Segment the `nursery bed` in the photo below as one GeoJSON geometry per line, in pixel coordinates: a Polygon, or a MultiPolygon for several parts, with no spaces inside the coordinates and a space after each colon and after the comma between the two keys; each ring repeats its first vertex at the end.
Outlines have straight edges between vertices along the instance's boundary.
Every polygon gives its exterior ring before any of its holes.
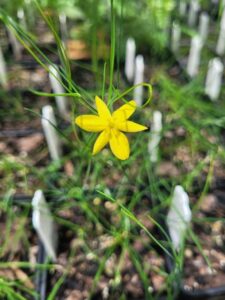
{"type": "MultiPolygon", "coordinates": [[[[7,53],[5,43],[3,51],[10,62],[8,70],[8,91],[1,90],[1,100],[0,150],[3,154],[0,163],[1,194],[0,211],[0,227],[5,236],[0,237],[1,260],[8,262],[6,267],[0,265],[0,281],[3,277],[10,282],[15,281],[19,284],[15,289],[28,300],[38,299],[38,294],[19,289],[22,284],[31,291],[35,290],[41,294],[42,284],[47,284],[47,296],[42,296],[42,300],[50,299],[59,300],[127,300],[177,300],[192,299],[215,300],[217,296],[224,300],[225,264],[225,232],[224,226],[225,204],[224,117],[222,100],[225,90],[221,90],[221,101],[212,104],[204,94],[203,84],[209,59],[213,57],[212,44],[215,40],[213,23],[210,34],[211,43],[204,50],[200,68],[200,76],[191,81],[184,70],[189,51],[190,33],[184,38],[179,56],[174,57],[170,51],[165,49],[160,53],[139,41],[137,53],[143,50],[145,64],[144,81],[153,85],[153,96],[149,106],[137,109],[132,120],[151,128],[136,137],[129,133],[131,155],[129,161],[121,162],[114,158],[108,147],[94,157],[91,153],[96,134],[84,133],[74,124],[62,121],[57,110],[54,97],[36,96],[29,89],[50,93],[51,89],[47,72],[41,68],[23,50],[21,59],[14,66],[11,52],[7,53]],[[183,251],[177,257],[171,246],[171,240],[166,240],[159,219],[165,222],[174,186],[183,184],[188,193],[192,210],[192,221],[187,233],[183,251]],[[58,237],[57,260],[46,265],[44,249],[32,227],[32,193],[42,188],[56,226],[55,233],[58,237]],[[59,161],[51,161],[41,124],[41,109],[46,104],[53,105],[63,146],[63,153],[59,161]],[[162,112],[163,129],[160,133],[160,143],[157,162],[150,162],[150,154],[147,149],[150,137],[154,135],[152,118],[155,111],[162,112]],[[34,268],[35,263],[41,263],[41,267],[34,268]]],[[[83,53],[86,59],[71,61],[71,76],[75,86],[89,105],[93,103],[95,95],[110,95],[110,80],[115,82],[115,86],[111,86],[114,97],[131,86],[124,74],[124,66],[117,55],[115,61],[116,71],[109,81],[107,75],[113,65],[100,61],[90,60],[90,54],[83,53]]],[[[45,23],[39,20],[39,28],[34,29],[40,41],[38,45],[53,63],[59,64],[56,45],[45,23]]],[[[71,115],[72,119],[88,111],[77,98],[67,97],[73,102],[71,115]]],[[[132,99],[133,91],[115,103],[114,109],[132,99]]],[[[49,10],[45,15],[58,19],[58,14],[49,10]]],[[[103,38],[96,33],[96,37],[102,44],[105,37],[103,31],[103,38]]],[[[97,49],[97,43],[92,45],[92,55],[97,49]]],[[[148,98],[147,89],[144,89],[144,101],[148,98]]],[[[88,25],[96,30],[97,24],[88,25]]],[[[72,83],[69,77],[66,86],[72,83]]],[[[79,40],[78,48],[83,45],[79,40]]]]}

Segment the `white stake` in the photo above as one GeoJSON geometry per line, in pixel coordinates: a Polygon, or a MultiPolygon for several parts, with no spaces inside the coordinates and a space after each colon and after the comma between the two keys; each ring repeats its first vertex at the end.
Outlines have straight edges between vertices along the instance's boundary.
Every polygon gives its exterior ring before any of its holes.
{"type": "Polygon", "coordinates": [[[34,25],[36,20],[35,19],[34,14],[34,10],[33,6],[31,2],[33,0],[25,0],[25,6],[24,6],[26,13],[27,19],[25,20],[28,20],[28,25],[32,24],[33,25],[34,25]]]}
{"type": "Polygon", "coordinates": [[[204,44],[205,40],[206,41],[208,34],[209,27],[209,23],[210,19],[208,14],[204,12],[202,12],[200,16],[199,29],[199,34],[204,44]]]}
{"type": "Polygon", "coordinates": [[[225,26],[225,7],[224,9],[221,17],[220,24],[220,28],[223,28],[224,30],[225,26]]]}
{"type": "Polygon", "coordinates": [[[181,17],[185,17],[185,16],[187,12],[187,3],[183,1],[180,1],[179,8],[179,13],[181,17]]]}
{"type": "Polygon", "coordinates": [[[62,40],[65,42],[67,40],[68,36],[67,22],[67,18],[65,14],[63,13],[59,14],[59,16],[60,28],[62,40]]]}
{"type": "Polygon", "coordinates": [[[221,56],[224,55],[225,51],[225,10],[224,8],[220,24],[220,30],[219,37],[217,43],[216,49],[216,53],[221,56]]]}
{"type": "Polygon", "coordinates": [[[200,62],[201,54],[201,52],[203,44],[201,38],[197,35],[192,38],[190,51],[189,54],[187,65],[187,72],[189,76],[193,78],[195,76],[198,74],[200,62]]]}
{"type": "Polygon", "coordinates": [[[181,29],[179,25],[175,22],[173,22],[172,26],[172,30],[171,45],[171,49],[174,54],[177,54],[179,50],[180,44],[181,33],[181,29]]]}
{"type": "Polygon", "coordinates": [[[220,1],[222,2],[224,2],[224,0],[221,1],[222,0],[211,0],[211,3],[218,6],[220,1]]]}
{"type": "Polygon", "coordinates": [[[151,126],[151,133],[150,138],[148,144],[148,150],[150,157],[150,161],[154,163],[157,162],[158,156],[158,147],[161,139],[162,123],[162,115],[160,111],[154,111],[153,114],[153,120],[151,126]]]}
{"type": "Polygon", "coordinates": [[[0,49],[0,82],[3,88],[6,89],[7,87],[7,72],[6,65],[2,51],[1,46],[0,49]]]}
{"type": "Polygon", "coordinates": [[[209,61],[208,71],[206,79],[205,88],[205,93],[209,96],[212,101],[216,101],[218,98],[220,93],[224,68],[223,64],[219,58],[215,58],[209,61]]]}
{"type": "Polygon", "coordinates": [[[60,157],[62,153],[61,143],[58,135],[56,130],[54,126],[56,126],[56,120],[54,114],[54,112],[52,106],[48,105],[47,105],[42,108],[42,125],[48,146],[50,154],[52,160],[60,160],[60,157]]]}
{"type": "Polygon", "coordinates": [[[15,57],[15,60],[20,60],[22,57],[22,47],[20,43],[18,41],[15,35],[11,30],[7,28],[8,35],[9,37],[9,41],[11,45],[14,57],[15,57]]]}
{"type": "Polygon", "coordinates": [[[185,233],[190,223],[192,216],[192,214],[189,205],[189,199],[188,195],[184,190],[182,186],[176,186],[173,195],[171,204],[170,209],[167,216],[166,221],[169,231],[170,237],[171,237],[174,248],[178,250],[182,245],[183,240],[185,235],[185,233]]]}
{"type": "Polygon", "coordinates": [[[135,66],[135,59],[136,47],[135,42],[133,38],[128,38],[126,45],[126,49],[125,66],[125,74],[127,78],[131,83],[134,78],[135,66]]]}
{"type": "Polygon", "coordinates": [[[37,232],[38,235],[43,245],[48,256],[54,261],[56,261],[56,251],[57,235],[57,231],[55,230],[55,226],[47,203],[43,194],[42,190],[37,190],[34,195],[33,198],[32,203],[33,209],[32,220],[33,226],[37,232]]]}
{"type": "Polygon", "coordinates": [[[217,43],[216,49],[216,53],[221,56],[224,55],[225,51],[225,29],[223,29],[221,28],[219,35],[219,37],[217,43]]]}
{"type": "Polygon", "coordinates": [[[188,18],[188,24],[190,27],[194,27],[196,25],[198,17],[198,13],[200,9],[200,6],[198,0],[191,0],[189,11],[188,18]]]}
{"type": "MultiPolygon", "coordinates": [[[[64,94],[65,92],[65,91],[61,83],[62,80],[61,79],[58,66],[54,65],[50,65],[49,68],[49,77],[53,93],[58,94],[64,94]]],[[[57,107],[61,116],[64,118],[66,118],[68,117],[68,113],[67,108],[68,104],[67,100],[65,96],[55,96],[57,107]]]]}
{"type": "MultiPolygon", "coordinates": [[[[144,82],[144,59],[142,55],[138,55],[135,60],[135,72],[134,85],[136,85],[144,82]]],[[[134,89],[134,99],[139,107],[140,105],[141,107],[143,100],[143,86],[140,86],[134,89]]]]}
{"type": "Polygon", "coordinates": [[[21,26],[25,29],[27,29],[27,27],[25,17],[23,8],[19,8],[21,9],[18,9],[17,14],[17,16],[20,22],[21,26]]]}

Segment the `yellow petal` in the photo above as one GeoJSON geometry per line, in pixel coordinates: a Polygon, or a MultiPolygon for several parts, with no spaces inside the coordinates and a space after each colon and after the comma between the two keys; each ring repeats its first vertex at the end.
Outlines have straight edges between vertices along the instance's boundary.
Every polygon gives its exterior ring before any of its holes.
{"type": "Polygon", "coordinates": [[[133,114],[136,109],[136,102],[133,100],[123,105],[112,114],[113,119],[116,119],[122,121],[126,120],[133,114]]]}
{"type": "Polygon", "coordinates": [[[125,122],[116,123],[116,125],[117,129],[125,132],[137,132],[142,131],[148,129],[147,127],[137,123],[130,121],[123,121],[125,122]]]}
{"type": "Polygon", "coordinates": [[[109,143],[110,143],[110,147],[114,155],[121,160],[125,160],[129,158],[130,153],[130,149],[128,140],[126,136],[121,132],[115,129],[112,129],[111,132],[109,143]]]}
{"type": "Polygon", "coordinates": [[[107,124],[104,120],[97,116],[93,115],[82,115],[80,116],[79,116],[75,119],[75,123],[81,128],[87,131],[92,132],[98,132],[102,131],[106,128],[107,124]]]}
{"type": "Polygon", "coordinates": [[[95,98],[96,106],[99,116],[100,117],[104,119],[108,119],[111,118],[111,114],[107,106],[104,102],[105,101],[101,100],[97,95],[95,98]]]}
{"type": "Polygon", "coordinates": [[[98,153],[98,152],[102,150],[109,141],[109,132],[108,130],[104,130],[102,133],[100,133],[94,145],[92,154],[94,155],[98,153]]]}

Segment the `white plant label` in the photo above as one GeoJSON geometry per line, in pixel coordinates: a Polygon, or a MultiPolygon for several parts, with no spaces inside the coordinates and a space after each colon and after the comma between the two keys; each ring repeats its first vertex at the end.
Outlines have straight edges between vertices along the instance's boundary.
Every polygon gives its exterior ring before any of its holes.
{"type": "Polygon", "coordinates": [[[220,29],[219,37],[217,43],[216,49],[216,53],[221,56],[224,55],[225,51],[225,29],[220,28],[222,29],[220,29]]]}
{"type": "Polygon", "coordinates": [[[34,24],[35,21],[34,10],[31,4],[31,1],[33,0],[25,0],[25,6],[24,6],[26,13],[26,18],[27,16],[26,20],[29,20],[29,23],[34,24]]]}
{"type": "Polygon", "coordinates": [[[6,89],[7,87],[7,72],[6,65],[2,51],[1,46],[0,49],[0,82],[3,88],[6,89]]]}
{"type": "Polygon", "coordinates": [[[199,34],[203,42],[205,42],[207,38],[209,29],[209,25],[210,19],[208,14],[204,12],[203,13],[202,12],[200,16],[199,29],[199,34]]]}
{"type": "Polygon", "coordinates": [[[215,58],[211,60],[210,60],[209,64],[208,69],[205,86],[205,93],[209,96],[212,101],[216,101],[218,99],[220,92],[222,83],[222,79],[224,70],[224,68],[223,64],[219,58],[215,58]]]}
{"type": "Polygon", "coordinates": [[[181,29],[179,25],[175,22],[173,22],[172,26],[172,30],[171,45],[171,49],[174,54],[177,54],[179,50],[180,46],[181,33],[181,29]]]}
{"type": "Polygon", "coordinates": [[[196,25],[198,17],[198,13],[200,9],[200,6],[198,0],[191,0],[188,16],[188,24],[190,27],[194,27],[196,25]]]}
{"type": "Polygon", "coordinates": [[[180,1],[179,8],[179,13],[181,17],[185,17],[185,16],[187,12],[187,3],[183,1],[180,1]]]}
{"type": "MultiPolygon", "coordinates": [[[[134,85],[136,85],[144,82],[144,59],[142,55],[138,55],[135,60],[135,70],[134,85]]],[[[140,105],[141,107],[143,100],[143,90],[144,92],[143,86],[140,86],[134,89],[134,99],[139,107],[140,105]]]]}
{"type": "Polygon", "coordinates": [[[200,60],[201,56],[201,52],[203,45],[202,39],[197,35],[193,37],[191,41],[191,45],[188,59],[187,66],[187,72],[189,76],[193,78],[193,77],[197,75],[199,71],[200,60]]]}
{"type": "Polygon", "coordinates": [[[7,28],[8,35],[9,37],[9,41],[11,45],[13,52],[13,54],[16,60],[20,60],[22,57],[22,47],[18,40],[17,39],[15,35],[11,30],[7,28]]]}
{"type": "Polygon", "coordinates": [[[20,23],[23,27],[25,30],[27,27],[25,18],[24,11],[21,7],[17,12],[17,16],[20,22],[20,23]]]}
{"type": "Polygon", "coordinates": [[[43,107],[42,112],[42,125],[45,136],[47,143],[50,155],[52,160],[60,160],[60,156],[62,155],[62,148],[60,140],[56,130],[54,126],[56,126],[56,121],[54,113],[52,106],[48,105],[47,105],[43,107]]]}
{"type": "Polygon", "coordinates": [[[157,162],[158,156],[158,147],[161,139],[162,123],[162,113],[159,111],[154,111],[153,114],[153,120],[151,126],[151,135],[148,144],[148,150],[150,157],[150,161],[154,163],[157,162]]]}
{"type": "Polygon", "coordinates": [[[125,66],[125,74],[127,78],[130,82],[132,82],[134,78],[135,67],[135,63],[136,47],[135,42],[133,38],[129,38],[126,43],[126,49],[125,66]]]}
{"type": "Polygon", "coordinates": [[[65,42],[67,39],[68,35],[67,22],[67,18],[65,14],[63,13],[62,12],[59,16],[60,28],[62,40],[65,42]]]}
{"type": "Polygon", "coordinates": [[[218,39],[216,48],[216,52],[217,54],[222,56],[223,54],[224,56],[225,50],[225,10],[224,8],[223,13],[221,19],[220,26],[220,30],[218,39]]]}
{"type": "Polygon", "coordinates": [[[34,195],[32,201],[33,212],[32,215],[32,220],[33,226],[37,232],[38,235],[43,245],[48,256],[54,261],[56,261],[56,250],[57,236],[54,223],[48,205],[46,201],[43,193],[42,190],[37,190],[34,195]]]}
{"type": "Polygon", "coordinates": [[[170,236],[171,237],[174,248],[178,250],[181,246],[185,235],[185,233],[191,221],[192,215],[191,210],[189,206],[189,199],[188,194],[184,191],[183,187],[178,185],[175,188],[173,195],[170,209],[167,216],[166,221],[168,228],[170,236]]]}
{"type": "Polygon", "coordinates": [[[225,26],[225,8],[224,8],[221,18],[220,24],[220,28],[223,28],[224,30],[225,26]]]}
{"type": "MultiPolygon", "coordinates": [[[[64,94],[65,92],[65,91],[61,83],[61,79],[58,66],[54,65],[50,65],[49,68],[49,77],[53,93],[58,94],[64,94]]],[[[55,96],[57,107],[61,116],[65,119],[68,115],[68,113],[67,109],[68,105],[67,100],[65,96],[55,96]]]]}

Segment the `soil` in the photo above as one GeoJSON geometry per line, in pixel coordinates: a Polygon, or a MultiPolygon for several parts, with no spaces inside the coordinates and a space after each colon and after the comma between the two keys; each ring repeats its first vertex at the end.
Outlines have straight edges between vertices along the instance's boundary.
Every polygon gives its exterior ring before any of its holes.
{"type": "Polygon", "coordinates": [[[9,81],[8,85],[9,91],[18,90],[26,91],[30,89],[34,89],[39,90],[43,92],[45,92],[49,91],[48,76],[47,72],[42,68],[38,66],[34,66],[34,67],[29,64],[28,63],[28,67],[18,63],[13,65],[8,69],[8,81],[9,81]]]}
{"type": "Polygon", "coordinates": [[[34,95],[34,94],[28,90],[31,88],[45,92],[50,92],[50,86],[48,82],[48,78],[46,72],[40,69],[42,68],[30,69],[23,68],[19,65],[12,67],[9,71],[9,91],[4,91],[0,96],[1,101],[0,108],[0,115],[1,119],[0,128],[0,137],[7,137],[7,134],[3,134],[5,130],[26,130],[31,129],[39,131],[41,127],[41,123],[40,118],[41,109],[44,105],[49,104],[50,100],[46,97],[42,97],[34,95]]]}
{"type": "MultiPolygon", "coordinates": [[[[211,288],[220,287],[224,285],[225,279],[225,254],[224,250],[225,244],[225,230],[223,221],[215,221],[217,222],[207,224],[204,221],[204,227],[199,224],[195,225],[193,229],[195,233],[198,237],[200,241],[203,251],[204,255],[208,258],[209,264],[207,263],[205,258],[201,255],[199,250],[193,242],[189,243],[185,250],[184,281],[184,289],[188,291],[211,288]]],[[[206,216],[203,214],[199,214],[195,217],[202,218],[206,216]]]]}
{"type": "MultiPolygon", "coordinates": [[[[56,298],[54,299],[77,300],[82,300],[87,298],[94,285],[94,279],[103,258],[103,255],[110,252],[111,246],[113,250],[109,255],[99,281],[97,282],[91,299],[116,299],[123,294],[127,295],[127,299],[144,299],[144,288],[141,282],[139,274],[132,259],[131,254],[126,251],[122,255],[122,250],[119,244],[116,247],[116,240],[106,233],[104,233],[102,228],[93,224],[87,224],[86,217],[79,213],[79,209],[59,211],[60,216],[69,220],[75,224],[82,227],[84,223],[90,228],[90,235],[84,240],[78,236],[74,236],[74,232],[59,226],[59,238],[60,242],[58,252],[57,266],[56,270],[50,277],[50,289],[62,275],[65,271],[67,267],[70,253],[74,250],[77,255],[73,256],[71,265],[68,270],[66,279],[61,286],[56,298]],[[119,265],[121,276],[115,276],[116,269],[119,265]],[[89,250],[83,250],[88,247],[89,250]]],[[[155,293],[155,291],[163,291],[166,286],[166,279],[165,275],[159,275],[158,270],[164,268],[164,259],[153,248],[149,247],[149,239],[144,232],[140,231],[140,238],[135,240],[130,240],[130,245],[134,254],[142,257],[143,268],[149,281],[148,286],[149,293],[155,293]]],[[[139,216],[148,228],[152,230],[154,225],[144,216],[139,216]]],[[[115,218],[115,214],[114,216],[110,218],[115,218]]]]}
{"type": "Polygon", "coordinates": [[[225,206],[225,192],[224,188],[221,184],[224,180],[224,169],[218,168],[215,172],[217,176],[213,183],[211,192],[203,198],[200,206],[200,210],[195,217],[197,221],[194,224],[193,229],[201,244],[205,258],[201,255],[199,250],[193,242],[188,243],[188,246],[185,251],[184,282],[184,288],[189,291],[194,290],[211,288],[223,286],[225,281],[225,226],[224,222],[225,206]],[[201,223],[201,219],[205,218],[213,221],[210,221],[201,223]],[[216,221],[212,220],[216,217],[216,221]]]}
{"type": "MultiPolygon", "coordinates": [[[[22,282],[25,288],[30,289],[34,289],[35,285],[31,278],[35,275],[35,268],[24,268],[18,265],[17,266],[17,262],[26,262],[35,263],[36,257],[38,250],[37,245],[37,238],[33,231],[30,228],[30,218],[28,218],[30,211],[30,206],[25,203],[21,205],[13,205],[11,201],[8,201],[7,210],[10,211],[10,220],[5,216],[9,216],[9,214],[4,213],[2,209],[0,211],[0,230],[6,234],[0,236],[1,250],[1,262],[6,262],[16,263],[11,267],[5,267],[1,266],[0,273],[0,278],[2,277],[6,280],[14,280],[17,282],[22,282]],[[26,238],[21,239],[20,233],[18,236],[18,234],[20,228],[26,231],[26,238]],[[6,238],[8,233],[10,234],[10,238],[6,238]],[[5,228],[7,225],[7,231],[5,228]]],[[[31,299],[29,294],[24,293],[25,299],[31,299]]]]}

